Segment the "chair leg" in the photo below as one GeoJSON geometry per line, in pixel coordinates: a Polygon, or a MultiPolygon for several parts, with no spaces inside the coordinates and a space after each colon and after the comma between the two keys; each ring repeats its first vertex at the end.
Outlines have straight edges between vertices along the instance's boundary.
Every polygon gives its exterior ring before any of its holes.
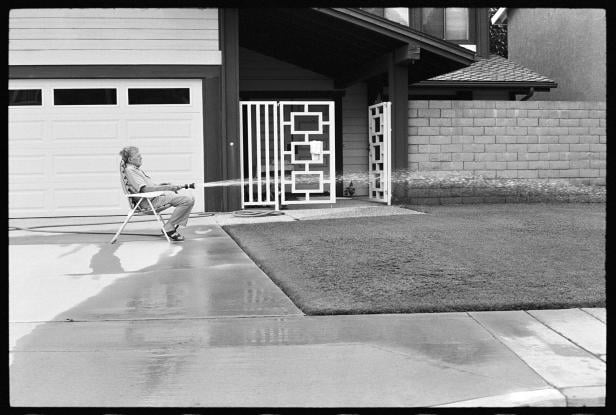
{"type": "Polygon", "coordinates": [[[169,237],[165,231],[164,227],[164,223],[162,219],[152,204],[150,199],[147,199],[148,203],[149,203],[152,210],[157,219],[161,225],[161,229],[168,242],[171,243],[171,241],[169,237]]]}
{"type": "Polygon", "coordinates": [[[127,224],[131,217],[132,217],[140,203],[136,203],[138,204],[130,211],[125,220],[117,232],[112,239],[110,243],[112,244],[115,243],[117,239],[127,224]]]}

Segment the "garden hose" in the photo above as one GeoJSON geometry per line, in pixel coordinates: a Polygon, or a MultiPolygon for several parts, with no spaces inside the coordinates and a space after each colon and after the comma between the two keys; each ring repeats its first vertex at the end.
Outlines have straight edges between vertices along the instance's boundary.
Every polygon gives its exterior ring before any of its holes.
{"type": "MultiPolygon", "coordinates": [[[[51,228],[57,228],[79,226],[91,226],[96,225],[119,224],[123,223],[123,219],[122,221],[90,223],[70,224],[48,225],[44,225],[25,227],[9,226],[9,232],[18,230],[34,232],[53,233],[87,234],[115,235],[116,232],[103,232],[81,231],[40,230],[42,229],[51,228]]],[[[213,216],[215,213],[204,212],[199,213],[191,213],[189,217],[193,218],[198,217],[204,217],[213,216]]],[[[160,236],[160,234],[153,235],[140,233],[141,234],[125,233],[123,231],[122,235],[143,236],[160,236]]],[[[131,222],[136,223],[157,221],[156,217],[151,219],[146,219],[131,222]]]]}
{"type": "Polygon", "coordinates": [[[275,216],[284,215],[284,212],[279,211],[261,210],[239,210],[233,212],[233,215],[237,217],[256,217],[275,216]]]}
{"type": "MultiPolygon", "coordinates": [[[[120,224],[124,221],[114,221],[112,222],[82,223],[74,224],[43,225],[26,227],[9,226],[9,231],[23,231],[49,233],[87,234],[114,235],[116,232],[73,231],[49,230],[44,230],[50,228],[58,228],[80,226],[90,226],[99,225],[120,224]]],[[[234,211],[233,215],[237,217],[259,217],[284,215],[284,213],[279,211],[259,210],[241,210],[239,211],[234,211]]],[[[191,213],[190,218],[200,217],[206,217],[213,216],[215,213],[204,212],[200,213],[191,213]]],[[[161,236],[158,234],[145,234],[123,233],[123,235],[142,236],[161,236]]],[[[132,223],[149,222],[157,221],[153,218],[151,219],[147,219],[135,221],[132,223]]]]}

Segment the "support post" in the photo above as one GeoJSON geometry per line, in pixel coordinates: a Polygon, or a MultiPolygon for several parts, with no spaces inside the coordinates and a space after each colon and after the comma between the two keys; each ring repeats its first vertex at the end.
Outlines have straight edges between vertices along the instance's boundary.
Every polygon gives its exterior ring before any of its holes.
{"type": "MultiPolygon", "coordinates": [[[[239,17],[238,9],[226,8],[220,8],[221,20],[222,72],[222,124],[222,172],[224,180],[236,180],[240,178],[239,108],[239,17]]],[[[228,186],[223,189],[223,208],[226,211],[241,209],[240,188],[236,186],[228,186]]]]}
{"type": "Polygon", "coordinates": [[[397,179],[401,176],[399,173],[408,170],[408,66],[397,64],[393,52],[389,60],[388,71],[388,90],[389,100],[392,104],[391,111],[391,152],[392,192],[394,201],[406,197],[406,184],[397,179]]]}

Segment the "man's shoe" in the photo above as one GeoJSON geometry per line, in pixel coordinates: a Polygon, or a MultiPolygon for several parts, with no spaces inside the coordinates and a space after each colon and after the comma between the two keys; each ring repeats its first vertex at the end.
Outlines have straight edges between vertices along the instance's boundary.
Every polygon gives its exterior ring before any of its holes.
{"type": "Polygon", "coordinates": [[[179,242],[184,241],[185,239],[182,235],[177,232],[178,231],[172,230],[174,231],[167,232],[167,235],[171,240],[179,242]]]}
{"type": "Polygon", "coordinates": [[[177,231],[177,230],[179,226],[180,225],[175,225],[174,230],[172,231],[166,232],[162,230],[161,229],[161,234],[163,237],[165,233],[169,234],[169,232],[173,233],[173,232],[177,231]]]}

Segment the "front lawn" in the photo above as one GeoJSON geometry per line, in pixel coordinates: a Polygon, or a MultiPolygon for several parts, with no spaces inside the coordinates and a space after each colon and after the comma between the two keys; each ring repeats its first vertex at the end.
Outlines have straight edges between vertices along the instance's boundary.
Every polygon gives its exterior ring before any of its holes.
{"type": "Polygon", "coordinates": [[[518,204],[434,206],[422,208],[427,214],[379,217],[369,217],[227,226],[223,227],[277,285],[307,314],[399,313],[589,307],[605,307],[605,204],[518,204]]]}

